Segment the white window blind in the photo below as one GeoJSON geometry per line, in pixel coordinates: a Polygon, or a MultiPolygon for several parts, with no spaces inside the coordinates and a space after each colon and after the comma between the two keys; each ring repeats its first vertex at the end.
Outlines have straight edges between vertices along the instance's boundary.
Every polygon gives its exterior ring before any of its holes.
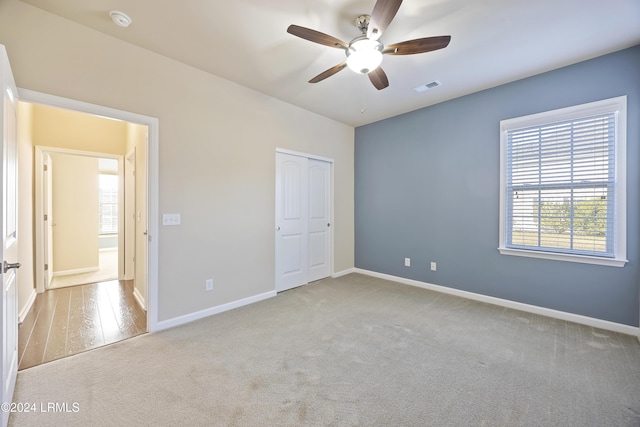
{"type": "Polygon", "coordinates": [[[99,174],[99,234],[114,234],[118,232],[118,176],[109,174],[99,174]]]}
{"type": "Polygon", "coordinates": [[[518,119],[512,119],[503,125],[503,190],[501,194],[501,236],[500,249],[521,251],[615,259],[626,255],[626,240],[621,230],[625,229],[624,213],[620,213],[620,207],[625,206],[624,179],[618,179],[623,171],[616,170],[624,162],[618,162],[620,142],[619,109],[614,102],[611,108],[572,108],[568,113],[564,110],[518,119]]]}
{"type": "Polygon", "coordinates": [[[509,131],[507,155],[509,167],[507,178],[507,187],[509,212],[508,237],[509,246],[561,251],[613,257],[615,164],[614,160],[615,138],[615,115],[611,113],[540,126],[509,131]]]}

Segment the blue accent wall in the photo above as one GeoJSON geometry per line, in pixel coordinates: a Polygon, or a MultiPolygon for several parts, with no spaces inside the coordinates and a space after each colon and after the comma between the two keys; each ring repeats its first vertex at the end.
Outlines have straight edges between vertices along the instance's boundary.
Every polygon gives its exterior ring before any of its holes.
{"type": "Polygon", "coordinates": [[[638,327],[639,318],[640,256],[640,45],[627,49],[357,128],[355,132],[355,264],[358,268],[638,327]],[[627,95],[627,258],[629,262],[622,268],[502,255],[497,251],[499,234],[500,140],[499,126],[501,120],[614,97],[627,95]],[[429,271],[429,261],[437,261],[437,272],[429,271]],[[411,257],[411,267],[404,267],[404,257],[411,257]]]}

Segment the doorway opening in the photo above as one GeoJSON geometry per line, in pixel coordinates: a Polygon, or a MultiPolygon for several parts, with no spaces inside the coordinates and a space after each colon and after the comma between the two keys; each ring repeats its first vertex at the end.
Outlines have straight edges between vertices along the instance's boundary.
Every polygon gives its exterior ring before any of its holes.
{"type": "MultiPolygon", "coordinates": [[[[71,148],[45,147],[36,148],[34,177],[36,182],[35,209],[36,295],[20,327],[25,333],[20,334],[19,346],[22,351],[30,344],[38,344],[41,363],[157,329],[157,238],[157,221],[152,219],[157,212],[157,159],[158,125],[157,119],[30,91],[21,90],[19,100],[48,108],[52,107],[76,114],[122,123],[126,128],[126,138],[139,140],[139,144],[127,145],[125,150],[116,154],[92,151],[88,154],[71,148]],[[82,271],[83,267],[56,266],[55,235],[58,227],[54,208],[55,198],[46,188],[52,184],[40,168],[50,162],[52,170],[56,171],[56,156],[62,157],[89,158],[98,165],[95,180],[95,203],[89,211],[76,205],[73,209],[80,210],[95,224],[96,233],[91,233],[98,254],[87,250],[88,246],[78,244],[80,251],[93,253],[95,271],[82,271]],[[36,329],[38,318],[43,326],[48,324],[50,332],[45,337],[36,329]],[[71,284],[63,281],[70,278],[79,279],[71,284]],[[91,276],[106,271],[106,276],[91,276]],[[46,308],[57,307],[50,313],[46,308]]],[[[37,364],[25,360],[20,369],[37,364]]],[[[78,182],[78,169],[72,169],[78,182]]],[[[78,228],[77,221],[72,228],[78,228]]]]}
{"type": "Polygon", "coordinates": [[[36,146],[35,153],[43,167],[37,167],[37,173],[42,175],[41,179],[36,179],[36,197],[42,200],[41,204],[36,203],[36,228],[43,230],[36,242],[38,253],[43,253],[44,267],[43,275],[37,279],[45,285],[37,287],[38,292],[65,287],[123,279],[133,279],[133,274],[119,267],[127,261],[127,242],[135,240],[135,234],[123,232],[120,222],[124,215],[123,196],[120,187],[123,178],[122,157],[106,154],[82,152],[74,150],[36,146]]]}

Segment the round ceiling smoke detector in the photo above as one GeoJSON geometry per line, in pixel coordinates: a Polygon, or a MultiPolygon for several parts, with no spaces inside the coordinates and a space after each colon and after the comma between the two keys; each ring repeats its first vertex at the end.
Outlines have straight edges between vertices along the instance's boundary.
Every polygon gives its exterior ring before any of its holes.
{"type": "Polygon", "coordinates": [[[131,18],[129,16],[122,12],[117,10],[113,10],[109,12],[109,14],[114,23],[119,26],[125,28],[129,26],[132,22],[131,18]]]}

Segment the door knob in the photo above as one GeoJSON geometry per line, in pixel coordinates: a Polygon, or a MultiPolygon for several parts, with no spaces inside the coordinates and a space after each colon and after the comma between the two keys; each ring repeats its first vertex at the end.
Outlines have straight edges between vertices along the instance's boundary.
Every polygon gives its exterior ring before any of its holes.
{"type": "Polygon", "coordinates": [[[280,231],[280,226],[276,226],[276,231],[280,231]]]}
{"type": "Polygon", "coordinates": [[[327,223],[327,227],[330,227],[331,224],[329,223],[327,223]]]}
{"type": "Polygon", "coordinates": [[[11,269],[16,269],[20,268],[21,264],[19,263],[7,263],[5,260],[3,263],[3,272],[6,273],[11,269]]]}

